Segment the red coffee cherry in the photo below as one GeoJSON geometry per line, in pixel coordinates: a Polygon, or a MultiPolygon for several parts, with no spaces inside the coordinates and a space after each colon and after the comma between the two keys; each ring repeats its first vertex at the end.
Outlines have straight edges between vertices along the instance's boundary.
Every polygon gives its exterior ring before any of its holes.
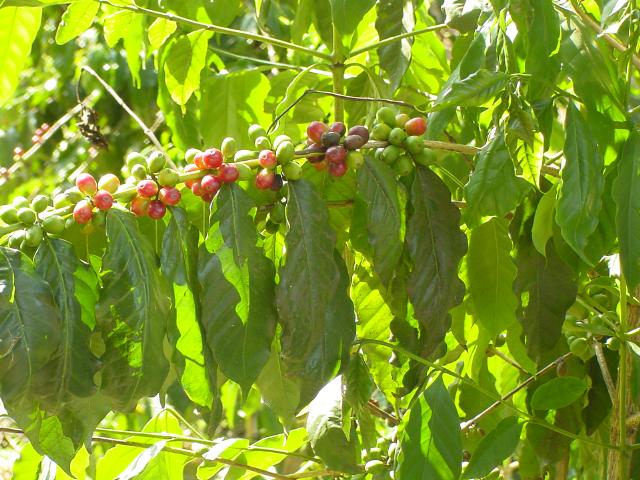
{"type": "Polygon", "coordinates": [[[310,140],[314,143],[320,143],[322,138],[322,134],[326,132],[329,128],[325,123],[317,121],[313,121],[308,125],[307,130],[307,135],[310,140]]]}
{"type": "Polygon", "coordinates": [[[260,171],[257,175],[255,180],[255,184],[258,189],[266,190],[271,188],[274,184],[275,180],[275,173],[270,170],[265,168],[260,171]]]}
{"type": "Polygon", "coordinates": [[[89,201],[85,200],[80,200],[75,206],[73,212],[73,217],[75,221],[79,224],[86,224],[90,222],[92,217],[92,207],[89,201]]]}
{"type": "Polygon", "coordinates": [[[181,194],[179,190],[173,187],[164,187],[160,189],[158,196],[160,201],[162,201],[165,205],[174,206],[180,202],[181,198],[181,194]]]}
{"type": "Polygon", "coordinates": [[[407,134],[411,136],[418,136],[422,135],[426,132],[427,126],[426,120],[422,117],[414,117],[407,121],[404,126],[404,129],[407,134]]]}
{"type": "Polygon", "coordinates": [[[274,168],[277,164],[277,158],[275,153],[271,150],[261,150],[258,157],[260,165],[264,168],[274,168]]]}
{"type": "Polygon", "coordinates": [[[158,185],[152,180],[143,180],[138,183],[137,188],[138,195],[142,197],[150,198],[155,196],[158,192],[158,185]]]}
{"type": "Polygon", "coordinates": [[[346,158],[347,152],[345,148],[341,146],[334,146],[327,149],[326,154],[326,158],[329,163],[334,164],[344,163],[346,158]]]}
{"type": "Polygon", "coordinates": [[[200,182],[202,189],[205,193],[213,193],[213,194],[217,193],[221,186],[221,183],[218,178],[217,178],[212,175],[205,175],[200,182]]]}
{"type": "Polygon", "coordinates": [[[343,163],[330,163],[329,166],[329,174],[335,177],[339,177],[344,176],[347,170],[347,166],[345,162],[341,162],[343,163]]]}
{"type": "Polygon", "coordinates": [[[166,213],[166,206],[162,201],[158,200],[154,200],[149,203],[147,210],[149,217],[155,220],[159,220],[159,219],[163,218],[166,213]]]}
{"type": "Polygon", "coordinates": [[[205,151],[201,154],[202,162],[205,166],[205,168],[213,169],[218,168],[222,165],[224,158],[223,154],[220,150],[215,148],[212,148],[205,151]]]}
{"type": "Polygon", "coordinates": [[[109,210],[113,205],[113,197],[110,192],[104,190],[100,190],[93,196],[93,202],[96,207],[101,210],[109,210]]]}
{"type": "Polygon", "coordinates": [[[76,179],[76,187],[83,193],[90,196],[95,194],[97,190],[97,183],[94,177],[87,173],[81,173],[76,179]]]}
{"type": "Polygon", "coordinates": [[[130,205],[130,210],[135,216],[139,217],[143,217],[147,215],[148,207],[150,202],[148,198],[137,196],[132,201],[130,205]]]}
{"type": "Polygon", "coordinates": [[[220,168],[218,177],[222,182],[227,183],[231,183],[237,181],[239,176],[239,172],[236,165],[230,164],[223,164],[220,168]]]}

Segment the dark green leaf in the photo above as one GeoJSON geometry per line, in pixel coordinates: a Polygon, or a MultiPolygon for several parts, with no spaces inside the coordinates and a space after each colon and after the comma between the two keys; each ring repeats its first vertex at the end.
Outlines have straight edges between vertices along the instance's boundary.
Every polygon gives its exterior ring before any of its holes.
{"type": "Polygon", "coordinates": [[[358,189],[359,193],[366,204],[367,212],[367,225],[368,235],[373,251],[373,265],[384,286],[389,286],[397,265],[402,255],[401,222],[400,203],[398,197],[398,185],[395,174],[389,166],[380,160],[368,156],[363,167],[358,170],[358,189]]]}
{"type": "Polygon", "coordinates": [[[414,315],[419,322],[424,336],[422,355],[431,355],[441,343],[450,325],[449,310],[461,302],[464,295],[464,285],[458,277],[458,265],[467,250],[466,237],[460,230],[460,214],[458,208],[452,204],[450,192],[440,178],[430,170],[418,165],[412,186],[410,199],[413,211],[408,220],[406,235],[406,242],[413,265],[408,284],[409,296],[414,308],[414,315]]]}
{"type": "Polygon", "coordinates": [[[356,29],[359,23],[365,15],[375,4],[377,0],[330,0],[333,23],[338,32],[342,35],[351,35],[356,29]]]}
{"type": "Polygon", "coordinates": [[[530,3],[533,13],[528,32],[528,51],[525,58],[525,71],[532,76],[529,82],[528,95],[529,99],[534,100],[547,97],[554,89],[556,78],[560,70],[560,60],[557,54],[561,38],[559,16],[556,11],[552,0],[542,0],[530,3]]]}
{"type": "Polygon", "coordinates": [[[458,479],[461,473],[462,453],[462,440],[458,415],[454,404],[440,376],[414,404],[404,417],[400,445],[401,450],[396,464],[396,477],[403,479],[420,479],[439,480],[458,479]]]}
{"type": "Polygon", "coordinates": [[[133,407],[140,397],[156,395],[162,385],[168,370],[168,363],[163,352],[163,343],[168,320],[170,315],[171,292],[165,279],[160,275],[155,254],[151,245],[139,232],[135,220],[131,214],[113,210],[108,213],[106,226],[109,244],[103,260],[103,286],[97,312],[98,325],[102,328],[106,349],[102,358],[103,364],[102,391],[111,398],[116,408],[124,409],[133,407]]]}
{"type": "Polygon", "coordinates": [[[356,411],[363,409],[371,397],[375,387],[367,366],[362,356],[358,354],[351,359],[347,368],[344,374],[346,389],[345,397],[347,400],[356,411]]]}
{"type": "MultiPolygon", "coordinates": [[[[380,40],[413,31],[415,24],[413,3],[402,0],[381,0],[376,4],[377,14],[375,25],[380,40]]],[[[377,49],[381,66],[392,81],[392,90],[396,89],[408,67],[411,59],[411,46],[414,40],[410,37],[377,49]]]]}
{"type": "Polygon", "coordinates": [[[274,301],[275,291],[275,270],[272,263],[264,255],[251,213],[255,206],[246,193],[235,184],[223,188],[217,195],[211,217],[211,226],[206,243],[208,249],[212,254],[199,267],[199,275],[202,292],[202,320],[206,333],[207,342],[220,368],[225,375],[242,386],[246,394],[268,360],[277,317],[274,301]]]}
{"type": "Polygon", "coordinates": [[[488,474],[514,452],[519,442],[522,426],[518,421],[518,417],[511,416],[503,419],[494,430],[490,431],[480,442],[480,443],[473,453],[462,478],[467,479],[483,477],[488,474]]]}
{"type": "Polygon", "coordinates": [[[508,75],[503,72],[492,72],[484,69],[480,69],[467,77],[451,84],[449,89],[444,92],[442,97],[434,108],[440,110],[453,106],[460,106],[464,107],[481,106],[489,100],[495,97],[503,90],[507,83],[508,79],[508,75]]]}
{"type": "Polygon", "coordinates": [[[482,11],[483,3],[477,0],[445,0],[441,6],[446,15],[445,23],[462,33],[470,32],[476,29],[479,17],[482,11]]]}
{"type": "Polygon", "coordinates": [[[556,208],[556,220],[566,241],[587,263],[591,263],[585,253],[588,238],[596,229],[598,222],[598,218],[602,205],[602,195],[604,188],[603,161],[589,128],[581,114],[574,104],[570,102],[565,123],[566,136],[564,151],[566,162],[562,169],[562,181],[558,194],[558,200],[556,208]]]}
{"type": "Polygon", "coordinates": [[[285,239],[286,247],[286,261],[280,272],[280,282],[277,289],[277,304],[283,329],[281,339],[283,360],[289,375],[301,382],[301,404],[308,402],[348,359],[348,352],[355,333],[353,306],[348,296],[349,279],[343,262],[334,254],[335,236],[329,225],[329,218],[327,206],[309,182],[302,180],[289,183],[289,193],[286,213],[289,229],[285,239]]]}
{"type": "Polygon", "coordinates": [[[567,406],[579,399],[588,388],[584,379],[572,376],[561,376],[553,379],[536,388],[531,398],[531,408],[537,410],[559,409],[567,406]]]}

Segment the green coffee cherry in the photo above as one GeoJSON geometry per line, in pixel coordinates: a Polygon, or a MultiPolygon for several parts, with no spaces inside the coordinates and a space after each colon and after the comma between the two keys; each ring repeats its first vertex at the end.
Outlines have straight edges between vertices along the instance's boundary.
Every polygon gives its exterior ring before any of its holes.
{"type": "Polygon", "coordinates": [[[273,222],[279,224],[285,222],[285,207],[283,203],[277,202],[272,208],[269,214],[269,219],[273,222]]]}
{"type": "Polygon", "coordinates": [[[17,209],[28,207],[29,207],[29,202],[27,198],[23,196],[18,196],[13,199],[12,205],[17,209]]]}
{"type": "Polygon", "coordinates": [[[437,160],[437,156],[432,150],[428,149],[424,149],[423,152],[415,155],[413,155],[414,162],[419,165],[428,166],[433,165],[437,160]]]}
{"type": "Polygon", "coordinates": [[[397,127],[392,129],[389,135],[388,139],[391,144],[398,146],[402,146],[407,136],[406,132],[401,128],[397,127]]]}
{"type": "Polygon", "coordinates": [[[52,215],[44,219],[42,223],[43,228],[46,233],[54,235],[58,235],[64,232],[65,228],[65,221],[63,217],[56,215],[52,215]]]}
{"type": "Polygon", "coordinates": [[[154,173],[158,173],[164,168],[166,164],[166,160],[164,156],[159,152],[153,152],[148,158],[146,163],[149,172],[154,173]]]}
{"type": "Polygon", "coordinates": [[[393,168],[397,175],[402,176],[407,175],[413,171],[414,165],[412,160],[405,154],[402,154],[393,165],[393,168]]]}
{"type": "Polygon", "coordinates": [[[17,209],[10,205],[6,205],[1,208],[0,213],[0,219],[7,224],[14,224],[18,222],[17,209]]]}
{"type": "Polygon", "coordinates": [[[589,350],[589,345],[588,340],[582,337],[577,338],[573,338],[569,343],[569,348],[572,354],[581,357],[587,354],[589,350]]]}
{"type": "Polygon", "coordinates": [[[118,193],[118,198],[121,202],[125,203],[129,203],[130,202],[137,196],[137,192],[136,189],[131,189],[129,190],[124,190],[118,193]]]}
{"type": "Polygon", "coordinates": [[[77,187],[71,187],[65,191],[65,195],[67,199],[67,200],[70,204],[74,204],[85,198],[85,195],[81,192],[79,191],[77,187]]]}
{"type": "Polygon", "coordinates": [[[365,160],[364,156],[361,152],[357,151],[348,151],[346,158],[346,162],[349,169],[357,170],[364,164],[365,160]]]}
{"type": "Polygon", "coordinates": [[[92,219],[91,222],[96,228],[104,228],[106,224],[106,212],[104,211],[99,211],[94,214],[92,219]]]}
{"type": "Polygon", "coordinates": [[[147,169],[145,165],[139,164],[135,164],[131,169],[132,176],[138,180],[142,180],[147,178],[147,169]]]}
{"type": "Polygon", "coordinates": [[[39,246],[43,239],[43,231],[41,225],[33,225],[26,229],[25,238],[24,240],[26,245],[30,247],[35,247],[39,246]]]}
{"type": "Polygon", "coordinates": [[[174,170],[170,168],[165,168],[157,174],[157,179],[160,186],[167,187],[173,187],[178,183],[179,179],[179,174],[174,170]]]}
{"type": "Polygon", "coordinates": [[[15,249],[19,249],[21,248],[24,241],[25,237],[26,234],[24,230],[18,230],[20,231],[13,232],[10,236],[8,241],[9,247],[15,249]]]}
{"type": "Polygon", "coordinates": [[[384,141],[388,140],[390,134],[392,129],[393,128],[384,123],[377,123],[373,128],[371,132],[371,138],[380,141],[384,141]]]}
{"type": "Polygon", "coordinates": [[[386,163],[391,164],[395,162],[399,158],[403,151],[400,147],[393,145],[389,145],[385,147],[382,153],[382,160],[386,163]]]}
{"type": "Polygon", "coordinates": [[[385,123],[391,127],[396,127],[396,112],[393,108],[384,106],[379,109],[376,114],[376,120],[381,123],[385,123]]]}
{"type": "Polygon", "coordinates": [[[384,151],[384,147],[380,147],[375,150],[374,157],[377,160],[383,161],[382,155],[384,151]]]}
{"type": "Polygon", "coordinates": [[[26,225],[30,225],[34,224],[37,218],[36,212],[30,208],[26,207],[18,209],[17,215],[20,222],[26,225]]]}
{"type": "Polygon", "coordinates": [[[615,337],[610,337],[606,340],[605,344],[610,350],[615,351],[619,350],[620,346],[620,342],[619,338],[615,337]]]}
{"type": "Polygon", "coordinates": [[[131,152],[127,155],[125,163],[127,167],[131,170],[134,165],[146,165],[147,161],[146,157],[138,152],[131,152]]]}
{"type": "Polygon", "coordinates": [[[282,141],[278,146],[276,150],[276,156],[278,164],[284,165],[290,162],[294,159],[295,155],[295,151],[293,143],[289,141],[282,141]]]}
{"type": "Polygon", "coordinates": [[[395,123],[397,127],[403,128],[409,119],[410,121],[410,116],[404,113],[400,113],[395,116],[395,123]]]}
{"type": "Polygon", "coordinates": [[[66,206],[70,205],[70,202],[69,202],[65,193],[59,193],[54,196],[53,203],[54,208],[58,209],[66,206]]]}
{"type": "Polygon", "coordinates": [[[250,139],[255,142],[257,138],[262,136],[266,136],[266,131],[262,126],[255,124],[254,124],[250,126],[248,130],[248,134],[250,139]]]}
{"type": "Polygon", "coordinates": [[[225,158],[232,158],[235,154],[237,150],[237,143],[235,139],[231,137],[226,137],[222,142],[221,146],[221,150],[225,158]]]}
{"type": "Polygon", "coordinates": [[[370,474],[374,474],[381,473],[386,470],[386,465],[380,460],[371,460],[365,463],[365,471],[370,474]]]}
{"type": "Polygon", "coordinates": [[[299,180],[302,175],[302,169],[301,165],[295,162],[289,162],[282,167],[282,170],[286,178],[291,181],[299,180]]]}
{"type": "Polygon", "coordinates": [[[279,224],[272,222],[274,221],[268,220],[266,223],[265,227],[265,231],[269,234],[275,234],[279,229],[279,224]]]}
{"type": "Polygon", "coordinates": [[[423,140],[419,137],[415,136],[407,136],[404,142],[404,146],[407,151],[413,155],[417,155],[421,154],[424,150],[424,144],[423,140]]]}
{"type": "Polygon", "coordinates": [[[189,148],[185,153],[185,161],[188,163],[193,163],[196,155],[203,152],[201,150],[193,148],[189,148]]]}
{"type": "Polygon", "coordinates": [[[235,153],[233,161],[238,162],[257,159],[258,155],[255,151],[243,149],[239,150],[235,153]]]}
{"type": "Polygon", "coordinates": [[[254,141],[255,146],[258,151],[265,150],[270,150],[272,147],[270,139],[266,136],[261,136],[257,138],[256,137],[255,143],[254,141]]]}
{"type": "Polygon", "coordinates": [[[273,142],[273,146],[276,151],[281,142],[282,143],[286,141],[287,142],[292,142],[291,138],[287,135],[278,135],[273,142]]]}
{"type": "Polygon", "coordinates": [[[239,175],[238,180],[243,181],[247,181],[252,179],[255,175],[254,171],[248,165],[244,164],[239,164],[235,166],[238,168],[239,175]]]}
{"type": "Polygon", "coordinates": [[[31,204],[31,208],[38,213],[40,213],[44,211],[49,205],[49,197],[48,197],[44,195],[38,195],[32,200],[31,204]]]}

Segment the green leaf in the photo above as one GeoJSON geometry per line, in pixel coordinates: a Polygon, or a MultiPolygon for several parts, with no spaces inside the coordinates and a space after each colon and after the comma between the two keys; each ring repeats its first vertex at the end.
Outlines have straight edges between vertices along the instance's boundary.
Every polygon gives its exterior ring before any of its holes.
{"type": "MultiPolygon", "coordinates": [[[[377,14],[375,25],[380,40],[406,33],[414,30],[415,23],[413,3],[402,0],[381,0],[376,4],[377,14]]],[[[411,61],[411,50],[413,39],[409,37],[382,47],[377,50],[381,66],[391,80],[393,91],[398,86],[411,61]]]]}
{"type": "Polygon", "coordinates": [[[287,376],[285,370],[285,366],[280,355],[280,345],[275,341],[270,356],[259,377],[256,382],[265,402],[276,414],[283,425],[289,425],[293,424],[294,418],[300,399],[300,387],[295,381],[287,376]]]}
{"type": "Polygon", "coordinates": [[[460,478],[462,458],[462,439],[460,429],[460,421],[454,404],[443,382],[442,377],[438,377],[418,399],[404,417],[400,439],[400,453],[397,459],[396,470],[396,478],[440,480],[456,479],[460,478]]]}
{"type": "Polygon", "coordinates": [[[368,238],[373,250],[373,264],[376,272],[385,286],[389,285],[394,275],[396,267],[402,255],[403,247],[401,236],[401,222],[400,203],[398,197],[398,185],[395,174],[389,166],[380,160],[368,156],[363,166],[358,171],[358,191],[366,205],[368,238]]]}
{"type": "Polygon", "coordinates": [[[469,216],[471,224],[477,222],[481,217],[492,215],[501,217],[515,208],[520,202],[531,187],[524,179],[515,175],[514,167],[506,145],[502,130],[481,150],[476,159],[476,167],[464,189],[464,193],[468,203],[468,207],[465,213],[469,216]]]}
{"type": "Polygon", "coordinates": [[[140,70],[142,65],[142,57],[144,41],[144,17],[134,12],[126,10],[119,10],[114,13],[104,18],[104,23],[103,28],[105,39],[109,47],[115,47],[119,40],[122,39],[126,53],[126,59],[135,85],[139,88],[141,84],[140,70]]]}
{"type": "Polygon", "coordinates": [[[100,8],[100,2],[93,0],[82,0],[70,4],[63,15],[57,30],[55,39],[57,44],[61,45],[66,43],[75,38],[91,27],[92,23],[100,8]]]}
{"type": "Polygon", "coordinates": [[[446,15],[445,22],[451,27],[463,33],[471,32],[476,29],[479,17],[482,11],[483,3],[477,0],[445,0],[441,6],[446,15]]]}
{"type": "Polygon", "coordinates": [[[467,479],[484,477],[490,473],[495,467],[499,465],[514,452],[519,442],[522,426],[518,421],[518,417],[513,416],[505,418],[492,430],[482,439],[472,455],[468,465],[465,470],[462,478],[467,479]]]}
{"type": "Polygon", "coordinates": [[[584,379],[572,376],[557,377],[541,385],[535,389],[531,398],[531,408],[535,410],[542,410],[559,409],[568,406],[580,398],[586,391],[587,385],[584,379]]]}
{"type": "Polygon", "coordinates": [[[617,168],[618,174],[614,184],[613,195],[617,207],[616,216],[616,222],[622,271],[631,289],[640,284],[640,179],[639,175],[640,169],[640,134],[634,129],[630,134],[621,153],[617,168]]]}
{"type": "Polygon", "coordinates": [[[472,230],[469,242],[469,252],[467,258],[467,265],[469,285],[469,291],[474,309],[474,317],[480,325],[488,331],[490,336],[494,338],[516,321],[516,310],[518,302],[513,289],[513,285],[517,271],[511,255],[512,243],[509,237],[507,223],[504,219],[494,218],[472,230]]]}
{"type": "Polygon", "coordinates": [[[200,86],[200,75],[206,63],[208,42],[212,35],[210,31],[202,29],[190,33],[173,40],[169,46],[164,68],[166,86],[173,100],[179,105],[184,106],[192,95],[200,86]]]}
{"type": "Polygon", "coordinates": [[[462,301],[464,294],[464,285],[458,277],[458,264],[467,251],[466,237],[460,230],[460,214],[458,208],[451,203],[451,194],[440,178],[430,170],[422,166],[417,166],[412,186],[410,199],[413,211],[407,222],[406,241],[413,266],[408,283],[409,296],[414,309],[414,315],[419,322],[424,336],[422,355],[428,356],[434,353],[443,340],[451,322],[449,310],[462,301]]]}
{"type": "Polygon", "coordinates": [[[281,338],[283,360],[289,377],[299,380],[301,387],[301,404],[306,404],[348,359],[348,353],[355,334],[355,322],[352,303],[348,296],[349,279],[343,261],[334,255],[335,235],[330,226],[327,206],[311,184],[304,180],[290,182],[286,214],[289,230],[286,236],[286,264],[279,270],[280,282],[277,288],[277,305],[283,330],[281,338]]]}
{"type": "Polygon", "coordinates": [[[41,8],[11,7],[6,4],[0,11],[0,45],[3,45],[3,52],[0,56],[0,106],[10,99],[18,84],[20,75],[24,68],[29,57],[33,43],[39,30],[42,12],[41,8]]]}
{"type": "Polygon", "coordinates": [[[557,184],[554,184],[541,198],[536,209],[534,220],[532,227],[532,238],[533,244],[538,252],[546,257],[546,244],[553,235],[554,216],[556,201],[557,184]]]}
{"type": "Polygon", "coordinates": [[[341,35],[351,35],[356,29],[359,23],[368,11],[376,4],[376,0],[330,0],[331,5],[332,17],[334,26],[341,35]]]}
{"type": "Polygon", "coordinates": [[[346,389],[345,398],[356,412],[362,411],[365,407],[375,389],[375,387],[368,368],[361,354],[356,354],[351,359],[344,375],[345,385],[346,389]]]}
{"type": "Polygon", "coordinates": [[[525,57],[525,72],[531,75],[527,94],[529,99],[534,100],[548,97],[553,91],[556,83],[556,79],[561,67],[558,52],[561,40],[561,31],[559,17],[552,0],[543,0],[538,2],[532,2],[529,7],[534,11],[528,30],[528,50],[525,57]]]}
{"type": "Polygon", "coordinates": [[[268,360],[277,318],[274,301],[275,295],[275,270],[273,264],[264,255],[251,213],[255,205],[245,192],[236,184],[223,187],[216,197],[211,216],[211,225],[206,242],[207,249],[214,255],[201,257],[207,261],[199,266],[199,276],[201,287],[202,319],[208,344],[221,370],[227,377],[240,384],[246,394],[268,360]]]}
{"type": "Polygon", "coordinates": [[[561,230],[562,236],[572,248],[587,263],[592,264],[585,252],[589,237],[596,229],[598,222],[598,218],[602,205],[602,196],[604,189],[603,161],[589,128],[581,114],[571,101],[567,110],[565,125],[566,137],[564,147],[565,163],[561,171],[562,180],[558,193],[558,199],[556,207],[556,220],[561,230]]]}
{"type": "Polygon", "coordinates": [[[173,21],[162,18],[158,18],[148,27],[148,35],[149,43],[152,49],[159,49],[174,32],[177,28],[177,24],[173,21]]]}
{"type": "Polygon", "coordinates": [[[232,460],[238,455],[238,451],[241,451],[249,447],[249,440],[244,438],[227,438],[210,448],[203,456],[205,461],[198,466],[197,474],[198,480],[210,480],[225,467],[225,464],[214,461],[217,459],[223,459],[232,460]]]}
{"type": "Polygon", "coordinates": [[[350,473],[357,473],[355,445],[347,438],[343,429],[342,401],[342,377],[338,376],[323,388],[309,406],[306,428],[309,434],[309,441],[315,453],[321,458],[328,468],[350,473]]]}
{"type": "Polygon", "coordinates": [[[481,69],[462,79],[454,82],[450,85],[449,89],[444,91],[441,98],[434,107],[434,111],[441,110],[451,106],[474,107],[481,106],[498,95],[505,87],[509,78],[507,74],[503,72],[492,72],[485,69],[481,69]]]}
{"type": "Polygon", "coordinates": [[[141,235],[131,214],[111,209],[107,216],[106,229],[109,242],[103,261],[102,289],[97,310],[97,320],[102,330],[106,348],[103,360],[102,390],[112,401],[115,407],[121,409],[133,408],[140,397],[156,395],[162,385],[168,370],[168,363],[163,352],[163,343],[168,319],[170,315],[171,293],[166,281],[159,273],[155,254],[147,239],[141,235]]]}

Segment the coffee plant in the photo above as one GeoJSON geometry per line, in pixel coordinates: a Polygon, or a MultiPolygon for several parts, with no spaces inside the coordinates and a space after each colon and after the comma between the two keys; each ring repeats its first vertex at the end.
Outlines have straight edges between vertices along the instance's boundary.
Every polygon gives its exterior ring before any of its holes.
{"type": "Polygon", "coordinates": [[[254,0],[0,0],[0,477],[20,479],[392,479],[640,479],[640,131],[640,12],[636,1],[522,0],[254,0]]]}

